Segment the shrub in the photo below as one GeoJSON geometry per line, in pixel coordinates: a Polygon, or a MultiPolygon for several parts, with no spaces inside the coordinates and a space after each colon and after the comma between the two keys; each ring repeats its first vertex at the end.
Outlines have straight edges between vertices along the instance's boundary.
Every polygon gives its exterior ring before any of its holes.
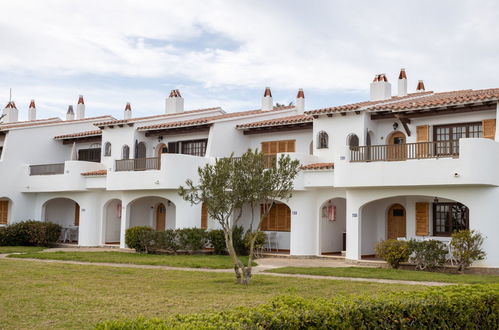
{"type": "Polygon", "coordinates": [[[212,230],[208,232],[208,238],[210,243],[214,249],[214,253],[218,255],[226,255],[227,253],[225,238],[223,230],[212,230]]]}
{"type": "Polygon", "coordinates": [[[393,239],[388,239],[390,240],[381,241],[377,243],[375,247],[376,255],[384,260],[393,268],[397,269],[400,263],[408,261],[410,253],[407,241],[401,241],[393,239]]]}
{"type": "Polygon", "coordinates": [[[60,225],[54,223],[31,220],[29,220],[5,226],[0,232],[0,245],[4,245],[17,246],[21,245],[28,246],[51,246],[55,244],[59,238],[62,229],[60,225]]]}
{"type": "Polygon", "coordinates": [[[197,251],[201,250],[206,246],[208,242],[206,230],[201,228],[183,228],[181,229],[177,229],[178,235],[178,240],[180,248],[185,250],[192,251],[197,251]]]}
{"type": "Polygon", "coordinates": [[[101,322],[96,329],[200,329],[204,328],[215,329],[303,329],[399,329],[497,329],[499,325],[499,284],[489,285],[455,286],[431,288],[423,291],[381,294],[375,297],[357,296],[309,299],[298,297],[277,297],[268,303],[255,307],[244,307],[226,311],[208,314],[178,315],[165,320],[140,318],[131,320],[101,322]]]}
{"type": "Polygon", "coordinates": [[[244,239],[244,228],[241,226],[235,226],[233,230],[233,245],[235,250],[238,255],[248,255],[249,251],[246,247],[244,239]]]}
{"type": "Polygon", "coordinates": [[[125,243],[129,248],[134,249],[138,252],[146,252],[147,248],[145,247],[148,246],[149,247],[151,243],[147,243],[151,238],[151,232],[153,232],[153,228],[146,226],[135,226],[137,227],[132,227],[126,230],[125,237],[125,243]]]}
{"type": "Polygon", "coordinates": [[[264,248],[266,244],[266,238],[267,240],[265,233],[261,231],[252,231],[254,232],[247,231],[244,238],[245,246],[249,252],[251,240],[256,234],[257,237],[255,241],[255,245],[254,246],[255,250],[259,250],[264,248]]]}
{"type": "Polygon", "coordinates": [[[436,240],[428,240],[422,241],[410,240],[408,244],[411,256],[410,261],[415,264],[417,270],[425,270],[430,271],[435,269],[436,267],[440,267],[444,265],[448,251],[448,250],[443,242],[436,240]]]}
{"type": "Polygon", "coordinates": [[[474,261],[483,260],[487,254],[481,248],[483,241],[483,237],[479,232],[467,230],[460,230],[452,234],[451,244],[453,256],[456,262],[458,267],[458,271],[462,272],[463,271],[471,266],[474,261]]]}

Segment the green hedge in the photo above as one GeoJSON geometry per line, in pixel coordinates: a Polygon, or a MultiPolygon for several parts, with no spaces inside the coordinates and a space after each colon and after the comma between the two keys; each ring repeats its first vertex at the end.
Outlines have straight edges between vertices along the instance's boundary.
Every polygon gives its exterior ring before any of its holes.
{"type": "Polygon", "coordinates": [[[59,238],[62,229],[60,225],[49,222],[45,222],[32,220],[20,222],[0,228],[0,246],[51,246],[55,244],[59,238]]]}
{"type": "Polygon", "coordinates": [[[417,329],[421,328],[442,329],[454,328],[499,329],[499,284],[485,285],[437,287],[422,291],[386,294],[374,297],[360,296],[353,296],[331,299],[306,299],[298,297],[279,297],[266,304],[251,308],[244,307],[222,312],[206,314],[181,315],[164,320],[139,318],[132,320],[106,321],[97,325],[96,329],[169,329],[173,328],[194,329],[302,329],[306,328],[361,329],[417,329]]]}

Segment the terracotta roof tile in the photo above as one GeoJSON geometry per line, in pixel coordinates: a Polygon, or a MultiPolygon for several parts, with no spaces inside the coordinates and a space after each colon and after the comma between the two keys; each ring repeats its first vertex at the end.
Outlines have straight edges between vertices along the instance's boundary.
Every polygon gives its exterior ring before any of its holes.
{"type": "Polygon", "coordinates": [[[99,116],[97,117],[93,117],[71,120],[62,120],[59,118],[42,119],[33,121],[11,123],[0,125],[0,130],[6,130],[14,128],[20,128],[40,126],[52,124],[60,124],[75,123],[79,122],[96,120],[114,118],[111,116],[99,116]]]}
{"type": "Polygon", "coordinates": [[[422,97],[430,94],[434,92],[429,91],[425,92],[412,93],[401,97],[395,96],[389,99],[384,100],[372,101],[366,101],[350,104],[343,105],[332,107],[313,110],[304,112],[305,114],[312,115],[346,112],[364,110],[368,107],[374,105],[395,102],[406,99],[410,99],[418,97],[422,97]]]}
{"type": "Polygon", "coordinates": [[[107,174],[107,170],[97,170],[95,171],[84,172],[80,174],[83,176],[106,176],[107,174]]]}
{"type": "Polygon", "coordinates": [[[334,163],[312,163],[314,164],[309,164],[301,167],[302,170],[323,170],[334,169],[334,163]]]}
{"type": "Polygon", "coordinates": [[[387,110],[398,111],[424,109],[434,107],[442,107],[454,105],[458,105],[489,101],[499,101],[499,88],[494,89],[472,90],[464,90],[448,92],[434,93],[418,98],[380,105],[375,105],[368,108],[369,111],[378,111],[387,110]]]}
{"type": "Polygon", "coordinates": [[[194,126],[206,124],[210,124],[216,121],[226,119],[251,115],[264,113],[265,114],[270,113],[273,111],[278,111],[290,109],[294,108],[294,106],[287,106],[283,107],[275,108],[271,111],[253,110],[239,112],[227,113],[226,114],[194,119],[165,123],[139,127],[138,130],[150,130],[170,128],[181,127],[194,126]]]}
{"type": "Polygon", "coordinates": [[[76,138],[83,137],[97,136],[101,136],[102,135],[102,131],[100,130],[95,130],[91,131],[87,131],[68,134],[56,136],[53,138],[56,140],[60,140],[76,138]]]}
{"type": "Polygon", "coordinates": [[[181,113],[164,114],[149,116],[133,118],[129,119],[117,120],[102,122],[101,122],[93,124],[100,127],[104,126],[124,124],[137,122],[138,121],[153,119],[158,119],[167,118],[173,116],[178,116],[184,114],[189,114],[198,113],[216,110],[219,110],[224,111],[219,107],[213,107],[209,108],[200,109],[185,111],[181,113]]]}
{"type": "Polygon", "coordinates": [[[266,120],[249,123],[245,124],[238,125],[235,127],[239,129],[250,128],[272,126],[292,124],[305,123],[313,121],[313,117],[308,115],[297,115],[285,117],[266,120]]]}

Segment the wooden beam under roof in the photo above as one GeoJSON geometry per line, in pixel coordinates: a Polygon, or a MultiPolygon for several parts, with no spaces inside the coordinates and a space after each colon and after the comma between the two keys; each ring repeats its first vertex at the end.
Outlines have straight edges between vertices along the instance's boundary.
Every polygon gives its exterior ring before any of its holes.
{"type": "Polygon", "coordinates": [[[257,127],[253,128],[248,128],[244,129],[243,133],[244,135],[248,135],[266,133],[280,132],[289,131],[312,129],[313,127],[313,123],[311,122],[305,122],[307,123],[291,124],[287,124],[272,126],[257,127]]]}
{"type": "Polygon", "coordinates": [[[145,130],[145,135],[148,136],[163,135],[161,136],[192,133],[209,132],[210,126],[211,128],[211,124],[203,124],[201,125],[192,126],[176,127],[170,127],[155,129],[145,130]]]}
{"type": "Polygon", "coordinates": [[[432,116],[438,116],[442,115],[463,113],[470,112],[493,110],[496,110],[496,103],[487,104],[476,105],[464,105],[461,107],[454,105],[443,107],[435,107],[424,109],[411,109],[406,111],[402,110],[398,111],[390,111],[374,113],[371,113],[371,120],[388,119],[392,119],[396,118],[396,115],[404,114],[405,117],[410,118],[416,118],[432,116]]]}

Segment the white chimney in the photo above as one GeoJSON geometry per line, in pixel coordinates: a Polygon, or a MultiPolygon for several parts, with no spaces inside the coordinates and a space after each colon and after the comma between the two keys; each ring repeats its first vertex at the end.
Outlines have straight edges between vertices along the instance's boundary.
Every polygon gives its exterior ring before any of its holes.
{"type": "Polygon", "coordinates": [[[401,97],[406,96],[407,94],[407,78],[406,73],[404,68],[402,68],[399,74],[398,83],[398,96],[401,97]]]}
{"type": "Polygon", "coordinates": [[[85,107],[84,100],[82,95],[80,95],[78,101],[77,106],[76,119],[84,119],[85,117],[85,107]]]}
{"type": "Polygon", "coordinates": [[[3,122],[6,123],[10,123],[17,122],[18,120],[18,110],[15,105],[14,101],[10,101],[3,110],[3,114],[5,115],[3,122]]]}
{"type": "Polygon", "coordinates": [[[125,121],[127,119],[131,119],[132,115],[132,112],[130,102],[127,102],[124,110],[124,117],[125,121]]]}
{"type": "Polygon", "coordinates": [[[66,120],[71,121],[69,120],[74,120],[75,118],[75,114],[73,110],[73,106],[69,104],[66,116],[66,120]]]}
{"type": "Polygon", "coordinates": [[[28,119],[29,121],[33,121],[36,120],[36,110],[35,101],[33,100],[32,99],[29,106],[28,115],[28,119]]]}
{"type": "Polygon", "coordinates": [[[301,87],[298,91],[296,98],[296,103],[295,108],[299,114],[303,114],[305,109],[305,98],[304,93],[302,88],[301,87]]]}
{"type": "Polygon", "coordinates": [[[416,90],[416,92],[424,92],[425,90],[425,88],[423,80],[419,80],[418,83],[416,90]]]}
{"type": "Polygon", "coordinates": [[[180,93],[181,92],[178,89],[172,90],[169,96],[166,100],[165,105],[165,114],[182,113],[184,110],[184,100],[180,93]]]}
{"type": "Polygon", "coordinates": [[[381,74],[377,74],[374,79],[372,83],[370,85],[370,100],[373,101],[389,99],[391,98],[391,85],[388,81],[386,76],[387,75],[383,73],[381,74]]]}
{"type": "Polygon", "coordinates": [[[262,111],[266,111],[273,110],[273,100],[271,92],[270,87],[266,87],[265,90],[264,95],[262,98],[262,105],[261,109],[262,111]]]}

